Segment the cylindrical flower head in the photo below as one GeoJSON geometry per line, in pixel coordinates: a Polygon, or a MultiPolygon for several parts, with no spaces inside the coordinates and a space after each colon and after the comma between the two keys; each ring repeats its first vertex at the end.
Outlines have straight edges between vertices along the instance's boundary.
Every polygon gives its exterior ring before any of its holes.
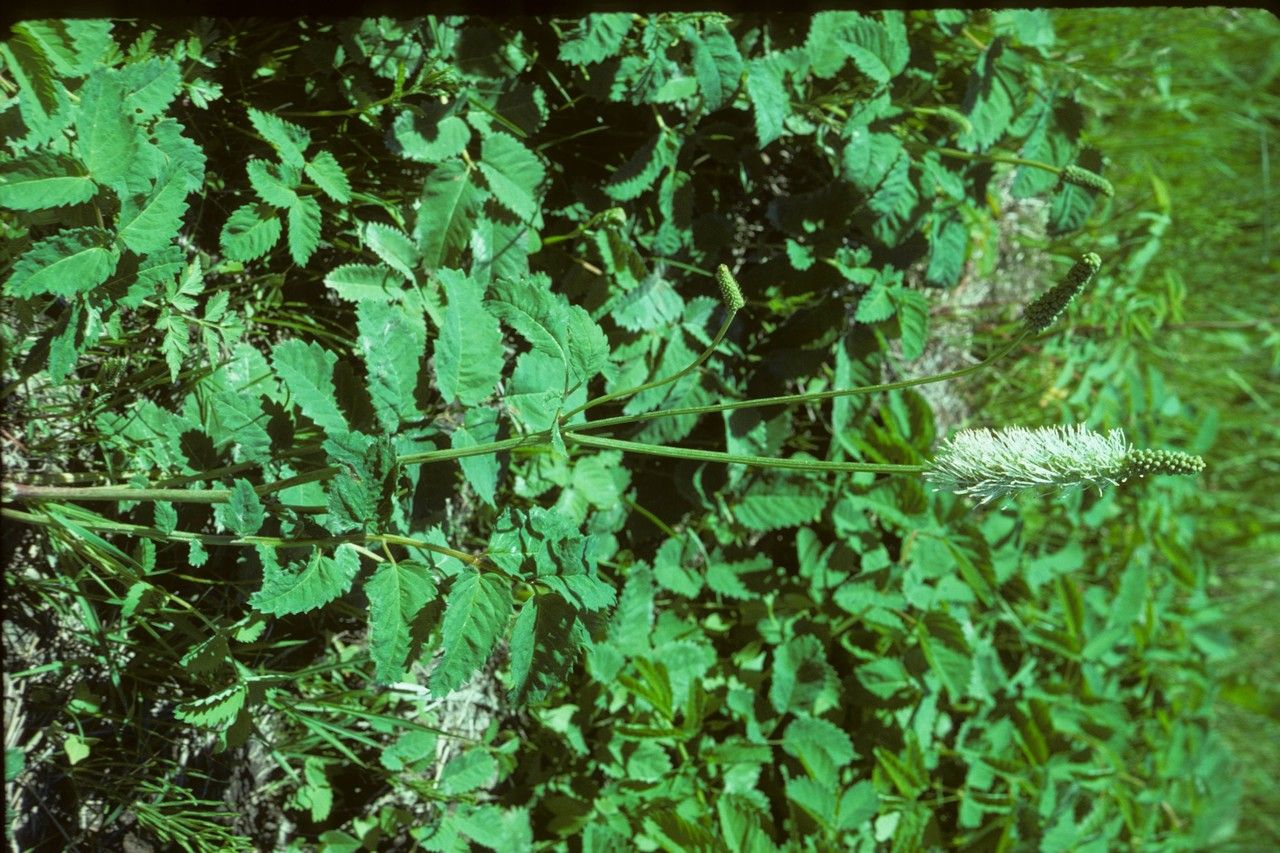
{"type": "Polygon", "coordinates": [[[1028,429],[1022,428],[962,430],[944,442],[924,475],[938,489],[945,489],[986,502],[1029,488],[1101,487],[1121,484],[1132,477],[1150,474],[1192,474],[1204,469],[1201,458],[1171,451],[1133,450],[1120,430],[1111,430],[1104,436],[1080,426],[1028,429]]]}
{"type": "Polygon", "coordinates": [[[1060,173],[1060,183],[1076,186],[1100,193],[1108,197],[1114,197],[1114,187],[1108,180],[1093,172],[1077,166],[1072,165],[1064,168],[1060,173]]]}
{"type": "Polygon", "coordinates": [[[1061,282],[1026,307],[1024,315],[1024,322],[1031,333],[1039,333],[1049,327],[1092,279],[1101,268],[1101,258],[1095,253],[1087,253],[1073,265],[1061,282]]]}
{"type": "Polygon", "coordinates": [[[734,277],[726,265],[720,264],[716,270],[715,276],[720,288],[723,302],[730,312],[735,312],[744,307],[745,301],[739,286],[734,277]]]}

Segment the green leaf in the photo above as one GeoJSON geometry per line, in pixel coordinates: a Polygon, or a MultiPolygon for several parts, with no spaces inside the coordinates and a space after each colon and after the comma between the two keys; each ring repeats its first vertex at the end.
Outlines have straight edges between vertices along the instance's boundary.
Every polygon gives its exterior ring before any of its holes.
{"type": "Polygon", "coordinates": [[[564,343],[565,311],[548,289],[549,281],[544,275],[525,278],[500,280],[492,287],[488,305],[491,311],[523,337],[538,351],[567,366],[568,356],[564,343]]]}
{"type": "Polygon", "coordinates": [[[811,523],[826,506],[826,498],[815,490],[815,486],[808,481],[797,479],[787,479],[776,477],[757,479],[746,491],[733,508],[734,515],[739,523],[752,530],[765,531],[811,523]]]}
{"type": "Polygon", "coordinates": [[[403,561],[398,563],[383,562],[365,584],[364,588],[369,601],[369,641],[370,653],[375,665],[375,677],[381,683],[397,681],[403,677],[405,664],[410,648],[410,627],[414,619],[426,604],[435,599],[437,591],[429,566],[415,561],[403,561]]]}
{"type": "Polygon", "coordinates": [[[1046,232],[1053,237],[1077,231],[1086,223],[1094,205],[1094,196],[1089,190],[1075,185],[1063,183],[1059,185],[1051,200],[1046,232]]]}
{"type": "Polygon", "coordinates": [[[265,140],[275,148],[283,162],[297,169],[303,168],[305,164],[304,152],[310,143],[310,134],[307,130],[271,114],[249,107],[247,111],[252,125],[265,140]]]}
{"type": "Polygon", "coordinates": [[[236,479],[231,490],[231,496],[228,503],[215,506],[215,514],[221,524],[238,536],[246,536],[256,534],[261,528],[266,517],[263,504],[250,483],[244,479],[236,479]]]}
{"type": "MultiPolygon", "coordinates": [[[[489,407],[472,406],[467,409],[465,423],[455,429],[451,436],[451,448],[463,449],[490,442],[496,439],[498,433],[497,410],[489,407]]],[[[499,463],[496,453],[459,458],[460,466],[467,481],[485,503],[496,508],[495,498],[499,471],[499,463]]]]}
{"type": "Polygon", "coordinates": [[[174,715],[179,719],[192,725],[222,730],[229,727],[244,707],[248,694],[248,686],[243,682],[239,682],[207,697],[179,704],[174,710],[174,715]]]}
{"type": "Polygon", "coordinates": [[[851,763],[857,756],[850,737],[844,730],[825,719],[819,717],[799,716],[788,725],[783,735],[783,747],[786,752],[799,760],[809,774],[818,779],[836,777],[839,769],[851,763]]]}
{"type": "Polygon", "coordinates": [[[272,163],[259,159],[252,159],[245,165],[251,186],[260,198],[267,203],[281,209],[288,209],[294,206],[298,198],[296,190],[300,182],[300,177],[297,169],[272,163]]]}
{"type": "Polygon", "coordinates": [[[708,564],[706,574],[706,584],[713,592],[733,598],[745,599],[758,597],[758,593],[743,584],[743,577],[773,569],[772,561],[764,555],[758,555],[754,557],[739,561],[714,560],[708,564]]]}
{"type": "Polygon", "coordinates": [[[412,110],[400,112],[393,124],[392,132],[404,155],[410,159],[428,163],[439,163],[458,156],[465,148],[470,139],[470,130],[465,121],[456,115],[445,116],[431,127],[429,118],[418,115],[412,110]]]}
{"type": "Polygon", "coordinates": [[[135,121],[144,122],[161,114],[177,95],[182,83],[182,70],[171,57],[151,57],[142,61],[125,65],[120,71],[120,78],[126,92],[125,107],[134,115],[135,121]]]}
{"type": "Polygon", "coordinates": [[[489,658],[513,610],[509,580],[491,574],[468,570],[457,576],[447,598],[442,627],[442,658],[430,677],[430,688],[435,697],[443,696],[459,687],[489,658]]]}
{"type": "Polygon", "coordinates": [[[944,287],[950,287],[957,283],[964,268],[969,241],[969,231],[962,217],[954,212],[935,216],[929,231],[930,253],[929,261],[925,276],[929,284],[944,287]]]}
{"type": "Polygon", "coordinates": [[[315,342],[306,343],[296,340],[288,340],[276,345],[272,351],[272,364],[298,407],[307,417],[323,428],[330,437],[345,435],[349,430],[347,422],[336,402],[336,393],[333,382],[333,369],[338,357],[315,342]]]}
{"type": "Polygon", "coordinates": [[[477,747],[462,752],[450,760],[440,771],[440,792],[451,797],[489,786],[493,781],[499,767],[494,758],[486,749],[477,747]]]}
{"type": "Polygon", "coordinates": [[[533,842],[534,838],[528,807],[501,808],[495,805],[482,805],[474,807],[464,807],[453,813],[449,819],[460,833],[483,847],[507,853],[528,853],[534,849],[533,842]]]}
{"type": "Polygon", "coordinates": [[[8,784],[16,780],[26,767],[26,755],[22,748],[16,747],[6,747],[5,752],[5,783],[8,784]]]}
{"type": "Polygon", "coordinates": [[[962,108],[972,123],[973,131],[960,134],[958,141],[961,147],[976,151],[985,151],[1004,136],[1012,118],[1016,92],[1008,70],[1008,61],[1005,56],[1007,41],[999,36],[983,52],[969,80],[962,108]]]}
{"type": "Polygon", "coordinates": [[[376,222],[365,222],[361,231],[362,238],[366,246],[371,250],[386,264],[400,273],[411,282],[416,278],[414,272],[419,260],[417,249],[409,238],[396,228],[376,222]]]}
{"type": "Polygon", "coordinates": [[[697,571],[685,563],[683,544],[677,539],[667,539],[659,549],[654,560],[654,577],[660,586],[687,598],[696,597],[703,587],[703,579],[697,571]]]}
{"type": "Polygon", "coordinates": [[[400,424],[418,419],[422,416],[414,396],[418,383],[419,368],[426,354],[426,329],[421,313],[387,303],[365,302],[357,306],[357,346],[367,366],[368,391],[379,422],[387,433],[394,433],[400,424]]]}
{"type": "Polygon", "coordinates": [[[896,307],[901,335],[901,343],[903,354],[906,359],[917,359],[923,352],[927,336],[927,328],[929,313],[929,303],[925,295],[917,291],[898,288],[891,293],[896,307]]]}
{"type": "Polygon", "coordinates": [[[511,686],[509,696],[512,702],[539,702],[564,682],[577,659],[580,650],[589,643],[589,636],[575,609],[560,594],[538,595],[527,601],[522,607],[511,634],[510,655],[511,686]]]}
{"type": "Polygon", "coordinates": [[[531,151],[510,134],[498,132],[484,139],[481,149],[481,159],[477,166],[483,174],[496,201],[524,221],[532,220],[540,209],[537,198],[539,187],[545,177],[545,169],[538,155],[531,151]]]}
{"type": "Polygon", "coordinates": [[[254,260],[266,254],[277,242],[281,233],[281,224],[274,210],[264,204],[246,204],[234,211],[223,227],[220,236],[220,245],[227,259],[244,262],[254,260]]]}
{"type": "Polygon", "coordinates": [[[69,297],[92,290],[107,280],[115,269],[119,258],[118,250],[112,245],[111,235],[101,228],[76,228],[62,231],[37,243],[14,264],[12,273],[5,285],[5,293],[11,297],[27,298],[41,294],[69,297]]]}
{"type": "Polygon", "coordinates": [[[341,298],[353,302],[371,301],[376,302],[393,302],[401,299],[405,294],[403,277],[384,266],[353,263],[340,266],[332,270],[325,278],[325,284],[341,298]]]}
{"type": "Polygon", "coordinates": [[[31,211],[81,203],[93,198],[98,189],[89,177],[83,164],[70,156],[48,152],[39,152],[0,165],[0,206],[13,210],[31,211]]]}
{"type": "Polygon", "coordinates": [[[783,83],[782,73],[774,57],[752,59],[748,66],[747,91],[753,107],[756,131],[761,149],[784,134],[784,122],[790,111],[790,101],[783,83]]]}
{"type": "Polygon", "coordinates": [[[430,271],[453,263],[467,245],[478,208],[486,194],[470,180],[470,171],[462,163],[450,162],[441,165],[431,171],[424,180],[413,232],[413,238],[421,254],[423,265],[430,271]]]}
{"type": "Polygon", "coordinates": [[[680,139],[674,132],[662,131],[650,140],[630,157],[627,162],[614,171],[602,188],[606,195],[615,200],[622,201],[634,199],[652,186],[662,172],[674,167],[680,146],[680,139]]]}
{"type": "Polygon", "coordinates": [[[170,165],[157,180],[150,195],[137,196],[121,193],[121,204],[116,228],[120,239],[134,254],[145,255],[164,247],[176,237],[187,209],[188,177],[185,171],[170,165]]]}
{"type": "Polygon", "coordinates": [[[847,789],[841,797],[838,807],[837,827],[847,831],[855,830],[876,815],[879,810],[879,796],[873,782],[864,779],[847,789]]]}
{"type": "Polygon", "coordinates": [[[332,153],[327,150],[320,150],[305,165],[305,172],[322,192],[337,203],[346,204],[351,201],[351,188],[346,174],[332,153]]]}
{"type": "Polygon", "coordinates": [[[486,310],[482,300],[483,286],[474,279],[456,270],[439,270],[438,276],[446,294],[447,303],[443,312],[440,335],[435,348],[435,370],[439,389],[446,402],[460,401],[466,405],[477,404],[493,394],[503,367],[502,335],[497,320],[486,310]]]}
{"type": "Polygon", "coordinates": [[[787,779],[785,786],[787,798],[800,807],[824,828],[833,829],[837,802],[828,780],[817,780],[807,777],[787,779]]]}
{"type": "Polygon", "coordinates": [[[828,708],[838,707],[839,699],[839,681],[834,670],[828,662],[821,641],[813,635],[802,635],[787,641],[776,650],[768,699],[776,711],[783,713],[792,710],[819,713],[828,708]]]}
{"type": "Polygon", "coordinates": [[[701,37],[692,40],[692,62],[706,111],[713,112],[730,103],[739,85],[743,67],[743,61],[737,45],[729,31],[721,23],[708,23],[704,28],[701,37]]]}
{"type": "Polygon", "coordinates": [[[100,69],[89,76],[80,91],[80,109],[76,115],[75,126],[77,135],[76,148],[80,159],[98,183],[110,185],[124,177],[132,163],[134,153],[138,146],[138,132],[130,118],[124,102],[126,92],[118,72],[100,69]]]}
{"type": "Polygon", "coordinates": [[[350,544],[340,544],[331,559],[315,549],[305,567],[295,562],[281,569],[272,549],[261,546],[257,549],[264,563],[264,576],[261,588],[250,597],[249,604],[260,612],[278,616],[301,613],[316,609],[346,593],[350,588],[360,566],[359,554],[350,544]]]}
{"type": "Polygon", "coordinates": [[[288,224],[288,246],[291,257],[297,265],[304,266],[319,245],[321,225],[321,212],[319,204],[314,198],[307,196],[299,196],[288,210],[287,216],[288,224]]]}
{"type": "Polygon", "coordinates": [[[616,54],[626,37],[632,25],[632,15],[628,13],[608,13],[604,14],[592,14],[579,21],[577,29],[562,39],[559,48],[559,57],[562,61],[581,65],[598,63],[616,54]]]}

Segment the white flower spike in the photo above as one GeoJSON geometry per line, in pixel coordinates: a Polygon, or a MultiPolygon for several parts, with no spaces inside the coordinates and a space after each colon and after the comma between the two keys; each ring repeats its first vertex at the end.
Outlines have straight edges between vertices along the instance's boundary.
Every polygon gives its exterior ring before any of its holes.
{"type": "Polygon", "coordinates": [[[1201,458],[1178,452],[1133,450],[1120,429],[1111,430],[1104,436],[1079,425],[1062,427],[963,430],[944,442],[924,475],[935,487],[975,498],[984,503],[1025,489],[1040,488],[1098,487],[1121,484],[1132,477],[1153,474],[1192,474],[1204,470],[1201,458]]]}

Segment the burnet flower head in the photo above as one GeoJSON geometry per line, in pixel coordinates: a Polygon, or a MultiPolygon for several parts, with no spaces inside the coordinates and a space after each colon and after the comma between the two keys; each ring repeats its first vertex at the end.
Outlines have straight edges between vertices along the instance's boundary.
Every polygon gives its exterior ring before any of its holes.
{"type": "Polygon", "coordinates": [[[972,497],[984,503],[1026,489],[1112,486],[1149,474],[1195,474],[1205,468],[1201,457],[1173,451],[1136,450],[1129,445],[1121,429],[1112,429],[1105,436],[1078,425],[1064,427],[985,429],[963,430],[943,442],[924,476],[936,487],[972,497]]]}

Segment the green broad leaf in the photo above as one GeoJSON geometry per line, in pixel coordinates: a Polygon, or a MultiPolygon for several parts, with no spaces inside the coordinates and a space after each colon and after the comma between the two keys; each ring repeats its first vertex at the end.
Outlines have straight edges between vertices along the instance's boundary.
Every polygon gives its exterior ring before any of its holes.
{"type": "Polygon", "coordinates": [[[566,375],[563,363],[535,350],[523,353],[518,357],[503,399],[527,430],[534,431],[549,429],[559,414],[575,407],[585,400],[585,388],[566,398],[564,391],[566,375]]]}
{"type": "Polygon", "coordinates": [[[846,732],[834,724],[820,717],[798,716],[786,728],[783,738],[783,749],[801,762],[810,776],[820,779],[837,777],[839,770],[853,761],[857,756],[851,740],[846,732]]]}
{"type": "Polygon", "coordinates": [[[433,125],[428,117],[416,114],[413,110],[404,110],[393,122],[392,133],[406,158],[428,163],[439,163],[456,157],[464,151],[470,139],[471,131],[465,121],[456,115],[445,116],[433,125]]]}
{"type": "Polygon", "coordinates": [[[70,156],[48,152],[38,152],[0,165],[0,206],[12,210],[31,211],[81,203],[90,200],[97,192],[97,187],[88,175],[84,165],[70,156]]]}
{"type": "Polygon", "coordinates": [[[4,287],[5,294],[12,297],[27,298],[43,294],[66,297],[90,291],[107,280],[115,269],[119,259],[119,253],[112,242],[111,235],[103,229],[86,227],[64,230],[37,243],[17,260],[4,287]]]}
{"type": "Polygon", "coordinates": [[[109,54],[115,47],[111,34],[112,21],[104,19],[69,19],[65,20],[31,20],[13,25],[14,34],[28,37],[51,61],[60,76],[74,78],[83,77],[106,62],[109,54]]]}
{"type": "Polygon", "coordinates": [[[631,13],[590,14],[578,22],[577,29],[564,37],[559,46],[559,58],[564,62],[582,65],[598,63],[615,55],[625,39],[633,23],[631,13]]]}
{"type": "Polygon", "coordinates": [[[896,246],[908,237],[912,229],[912,215],[919,201],[919,192],[911,176],[911,160],[904,153],[893,165],[868,202],[870,209],[877,215],[873,220],[871,229],[874,236],[888,246],[896,246]]]}
{"type": "Polygon", "coordinates": [[[629,656],[649,652],[650,634],[655,617],[655,603],[654,574],[645,564],[636,564],[630,569],[617,605],[610,619],[607,638],[629,656]]]}
{"type": "Polygon", "coordinates": [[[347,205],[351,199],[351,188],[346,174],[332,153],[327,150],[321,150],[308,160],[304,168],[307,175],[323,193],[336,202],[347,205]]]}
{"type": "Polygon", "coordinates": [[[606,195],[617,201],[625,201],[635,199],[652,186],[660,174],[674,167],[679,150],[680,142],[678,135],[669,131],[663,131],[645,144],[614,172],[602,188],[606,195]]]}
{"type": "Polygon", "coordinates": [[[443,696],[458,688],[489,658],[507,624],[513,608],[509,580],[495,575],[468,570],[457,576],[447,597],[442,625],[442,658],[430,677],[430,688],[434,696],[443,696]]]}
{"type": "Polygon", "coordinates": [[[568,366],[568,356],[565,344],[565,311],[549,290],[549,280],[544,274],[527,278],[499,280],[491,289],[488,306],[493,313],[530,343],[535,350],[568,366]]]}
{"type": "Polygon", "coordinates": [[[126,93],[124,85],[118,72],[100,68],[91,74],[79,92],[80,108],[76,115],[76,151],[92,177],[100,184],[111,185],[124,177],[131,164],[138,145],[139,133],[132,121],[124,101],[126,93]]]}
{"type": "Polygon", "coordinates": [[[752,530],[766,531],[812,523],[826,506],[826,498],[808,481],[796,479],[786,479],[775,477],[756,480],[733,507],[734,516],[740,524],[752,530]]]}
{"type": "Polygon", "coordinates": [[[448,819],[456,830],[467,838],[485,848],[513,853],[530,853],[534,848],[534,837],[528,807],[501,808],[495,805],[482,805],[473,807],[468,806],[457,810],[448,819]]]}
{"type": "Polygon", "coordinates": [[[232,487],[230,500],[225,504],[215,505],[215,514],[222,525],[238,536],[246,536],[256,534],[261,528],[265,519],[265,512],[263,504],[250,483],[244,479],[236,479],[232,487]]]}
{"type": "Polygon", "coordinates": [[[828,780],[818,780],[807,777],[787,779],[785,786],[787,798],[802,809],[821,826],[829,830],[834,828],[837,800],[828,780]]]}
{"type": "Polygon", "coordinates": [[[365,222],[361,230],[363,243],[386,264],[403,275],[409,281],[415,280],[415,269],[419,260],[418,252],[412,241],[396,228],[376,222],[365,222]]]}
{"type": "MultiPolygon", "coordinates": [[[[411,729],[402,733],[395,742],[385,749],[379,757],[379,761],[386,769],[396,772],[407,769],[413,772],[421,772],[434,765],[438,738],[436,732],[411,729]]],[[[360,848],[358,844],[352,848],[353,853],[360,848]]]]}
{"type": "Polygon", "coordinates": [[[494,757],[484,748],[476,747],[460,753],[450,760],[441,771],[439,784],[441,792],[448,796],[455,796],[487,787],[492,784],[498,771],[498,766],[494,757]]]}
{"type": "Polygon", "coordinates": [[[21,774],[25,768],[26,764],[26,755],[22,748],[18,747],[6,747],[5,752],[5,784],[13,783],[21,774]]]}
{"type": "Polygon", "coordinates": [[[608,338],[586,309],[578,305],[570,305],[567,312],[566,344],[570,377],[577,383],[585,383],[601,373],[608,360],[610,351],[608,338]]]}
{"type": "Polygon", "coordinates": [[[158,179],[149,195],[137,196],[121,193],[121,205],[117,220],[117,232],[121,241],[134,253],[144,255],[158,250],[167,245],[177,236],[187,209],[188,179],[185,172],[170,165],[158,179]]]}
{"type": "MultiPolygon", "coordinates": [[[[1034,93],[1031,107],[1020,115],[1010,132],[1024,137],[1019,156],[1061,167],[1069,165],[1075,157],[1077,140],[1083,125],[1083,115],[1080,105],[1072,99],[1059,97],[1054,90],[1034,93]]],[[[1054,173],[1038,168],[1022,166],[1017,169],[1011,192],[1014,197],[1020,199],[1034,197],[1053,190],[1058,179],[1054,173]]]]}
{"type": "Polygon", "coordinates": [[[840,798],[837,813],[837,827],[848,832],[857,829],[877,814],[879,810],[879,796],[873,782],[864,779],[847,789],[840,798]]]}
{"type": "Polygon", "coordinates": [[[590,644],[589,636],[576,610],[560,594],[537,595],[523,604],[512,630],[510,645],[510,700],[514,702],[539,702],[564,682],[583,648],[590,644]]]}
{"type": "Polygon", "coordinates": [[[892,288],[878,282],[860,297],[855,314],[855,320],[860,323],[872,324],[889,319],[894,315],[895,307],[892,288]]]}
{"type": "Polygon", "coordinates": [[[927,297],[918,291],[898,288],[891,293],[895,305],[901,334],[900,338],[903,354],[906,359],[917,359],[923,352],[927,337],[929,310],[929,303],[927,297]]]}
{"type": "Polygon", "coordinates": [[[55,382],[59,382],[69,375],[80,355],[80,349],[77,345],[77,341],[83,338],[86,317],[80,302],[76,300],[64,315],[64,319],[59,324],[58,329],[49,342],[48,370],[50,379],[55,382]]]}
{"type": "Polygon", "coordinates": [[[366,582],[364,588],[369,601],[369,651],[375,665],[375,678],[382,683],[398,681],[403,677],[411,642],[410,628],[414,619],[426,604],[435,599],[437,590],[430,568],[421,562],[403,561],[398,563],[383,562],[366,582]]]}
{"type": "Polygon", "coordinates": [[[433,270],[452,264],[467,246],[475,219],[485,193],[471,181],[470,172],[464,164],[456,162],[443,163],[431,171],[424,180],[413,232],[413,238],[426,269],[433,270]]]}
{"type": "Polygon", "coordinates": [[[784,130],[784,122],[790,113],[790,101],[783,82],[782,72],[774,57],[752,59],[748,65],[747,78],[747,91],[752,105],[757,135],[761,149],[781,137],[784,130]]]}
{"type": "Polygon", "coordinates": [[[482,284],[458,271],[444,269],[437,273],[448,301],[443,312],[440,334],[435,347],[435,369],[438,386],[446,402],[460,401],[466,405],[475,405],[493,394],[503,367],[502,335],[496,318],[485,309],[482,284]]]}
{"type": "Polygon", "coordinates": [[[739,561],[714,560],[708,563],[706,574],[706,584],[713,592],[733,598],[742,599],[758,598],[760,594],[744,584],[744,577],[771,570],[773,566],[772,561],[764,555],[758,555],[754,557],[739,561]]]}
{"type": "Polygon", "coordinates": [[[426,327],[421,313],[399,306],[371,301],[357,304],[357,347],[366,364],[370,397],[379,422],[388,434],[394,433],[400,425],[423,417],[414,396],[418,384],[419,370],[426,353],[426,327]]]}
{"type": "Polygon", "coordinates": [[[732,35],[721,23],[707,23],[700,36],[692,39],[692,61],[700,92],[707,112],[713,112],[730,103],[740,84],[744,62],[732,35]]]}
{"type": "Polygon", "coordinates": [[[239,682],[207,697],[180,704],[173,710],[176,718],[192,725],[219,730],[228,729],[245,706],[248,695],[248,685],[243,682],[239,682]]]}
{"type": "Polygon", "coordinates": [[[998,36],[981,55],[970,77],[961,108],[972,124],[972,130],[958,135],[959,146],[972,151],[985,151],[1004,136],[1013,116],[1014,104],[1022,94],[1016,90],[1009,69],[1009,60],[1006,54],[1007,40],[998,36]]]}
{"type": "Polygon", "coordinates": [[[174,532],[178,523],[178,515],[176,509],[170,501],[158,501],[154,504],[153,511],[154,526],[163,533],[168,534],[174,532]]]}
{"type": "Polygon", "coordinates": [[[324,279],[326,286],[333,290],[339,298],[356,303],[367,301],[378,302],[395,302],[403,298],[405,294],[403,277],[385,266],[353,263],[340,266],[332,270],[324,279]]]}
{"type": "Polygon", "coordinates": [[[319,204],[314,198],[307,196],[299,196],[287,211],[288,231],[288,246],[291,258],[299,266],[304,266],[318,247],[320,239],[321,223],[321,212],[319,204]]]}
{"type": "Polygon", "coordinates": [[[801,635],[785,642],[775,650],[769,697],[770,702],[777,712],[802,711],[819,714],[828,709],[838,707],[840,694],[839,681],[834,670],[827,661],[821,640],[811,635],[801,635]]]}
{"type": "Polygon", "coordinates": [[[969,230],[962,217],[953,211],[947,214],[936,216],[929,230],[930,255],[925,277],[929,284],[942,287],[951,287],[957,283],[963,271],[969,243],[969,230]]]}
{"type": "Polygon", "coordinates": [[[514,137],[506,133],[498,132],[484,139],[481,148],[481,159],[477,165],[486,180],[495,200],[525,222],[532,220],[539,211],[538,190],[545,177],[545,169],[538,155],[528,149],[514,137]]]}
{"type": "Polygon", "coordinates": [[[184,360],[190,353],[190,326],[187,318],[180,313],[166,308],[161,313],[155,324],[157,330],[164,332],[161,350],[169,370],[171,382],[176,382],[184,360]]]}
{"type": "Polygon", "coordinates": [[[661,587],[687,598],[695,598],[703,587],[703,578],[697,570],[686,563],[682,543],[677,539],[668,539],[662,545],[655,556],[653,572],[654,578],[661,587]]]}
{"type": "Polygon", "coordinates": [[[1086,223],[1094,205],[1094,195],[1088,190],[1078,186],[1064,183],[1058,187],[1051,200],[1047,225],[1047,234],[1055,237],[1077,231],[1086,223]]]}
{"type": "Polygon", "coordinates": [[[263,411],[259,396],[234,390],[219,390],[209,396],[204,409],[204,430],[218,452],[229,451],[236,462],[248,461],[263,462],[270,458],[271,437],[267,431],[268,418],[263,411]]]}
{"type": "Polygon", "coordinates": [[[15,25],[12,39],[7,43],[0,43],[0,56],[4,56],[6,68],[18,85],[20,114],[24,122],[31,130],[28,140],[29,145],[39,144],[67,126],[72,118],[69,98],[65,86],[54,77],[56,73],[49,59],[41,49],[39,44],[15,25]]]}
{"type": "MultiPolygon", "coordinates": [[[[464,449],[495,441],[498,434],[497,410],[491,407],[471,406],[467,410],[465,423],[455,429],[451,436],[451,448],[464,449]]],[[[496,491],[500,466],[497,453],[464,457],[458,460],[466,480],[486,504],[496,508],[496,491]]]]}
{"type": "Polygon", "coordinates": [[[306,343],[296,340],[288,340],[276,345],[272,351],[272,364],[301,412],[324,429],[330,437],[342,436],[349,431],[347,422],[336,402],[336,392],[333,382],[333,369],[338,357],[315,342],[306,343]]]}
{"type": "Polygon", "coordinates": [[[186,189],[190,192],[201,190],[204,182],[206,159],[204,152],[194,141],[183,134],[184,127],[174,119],[166,118],[155,123],[150,132],[156,147],[167,158],[169,165],[184,174],[186,189]]]}
{"type": "Polygon", "coordinates": [[[142,61],[128,64],[120,68],[120,78],[125,90],[125,106],[139,123],[145,122],[163,113],[179,92],[182,84],[182,70],[171,57],[151,57],[142,61]]]}
{"type": "Polygon", "coordinates": [[[297,169],[272,163],[259,159],[251,159],[245,167],[252,187],[259,197],[265,202],[281,209],[290,209],[295,205],[298,198],[296,190],[300,183],[300,175],[297,169]]]}
{"type": "Polygon", "coordinates": [[[220,246],[228,259],[243,262],[252,261],[268,253],[279,239],[282,229],[281,222],[272,208],[263,204],[246,204],[234,211],[223,227],[220,236],[220,246]]]}
{"type": "Polygon", "coordinates": [[[716,798],[716,810],[721,837],[730,853],[774,853],[778,848],[764,827],[758,805],[739,793],[726,793],[716,798]]]}
{"type": "Polygon", "coordinates": [[[842,46],[862,73],[878,83],[886,83],[906,68],[910,52],[902,12],[894,10],[881,13],[885,20],[884,24],[863,15],[848,29],[842,46]]]}
{"type": "Polygon", "coordinates": [[[260,136],[275,148],[280,158],[284,163],[297,169],[302,169],[305,164],[304,150],[310,145],[310,133],[305,129],[271,114],[249,107],[247,110],[251,123],[260,136]]]}
{"type": "Polygon", "coordinates": [[[261,588],[250,597],[249,602],[256,611],[277,616],[301,613],[316,609],[340,597],[349,590],[360,567],[359,553],[350,544],[340,544],[335,550],[332,559],[316,548],[306,564],[293,563],[281,568],[272,549],[259,545],[258,552],[264,564],[264,576],[261,588]]]}

